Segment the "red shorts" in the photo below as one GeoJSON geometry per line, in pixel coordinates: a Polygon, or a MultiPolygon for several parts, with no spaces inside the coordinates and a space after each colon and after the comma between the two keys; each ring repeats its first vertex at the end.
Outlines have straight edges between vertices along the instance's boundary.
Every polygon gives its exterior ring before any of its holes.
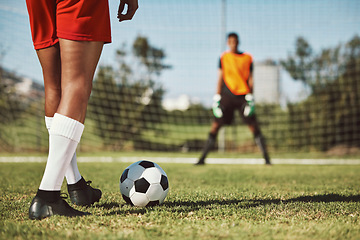
{"type": "Polygon", "coordinates": [[[107,43],[111,42],[111,32],[109,12],[108,0],[26,0],[28,10],[33,42],[36,50],[52,46],[58,42],[58,38],[80,41],[99,41],[107,43]]]}

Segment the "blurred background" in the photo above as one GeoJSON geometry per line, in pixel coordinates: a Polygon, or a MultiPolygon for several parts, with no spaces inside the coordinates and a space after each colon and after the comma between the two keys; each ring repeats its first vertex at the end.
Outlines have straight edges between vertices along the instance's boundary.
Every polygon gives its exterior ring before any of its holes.
{"type": "MultiPolygon", "coordinates": [[[[112,43],[105,45],[94,80],[94,86],[89,105],[84,134],[78,148],[78,152],[132,152],[147,151],[185,153],[199,153],[206,140],[213,117],[211,110],[212,98],[215,93],[219,58],[222,52],[226,50],[226,33],[235,32],[240,36],[240,50],[250,53],[254,59],[254,72],[256,112],[272,155],[297,154],[303,158],[319,155],[329,157],[360,156],[360,0],[171,0],[138,1],[140,7],[132,21],[119,23],[116,18],[118,1],[109,0],[112,23],[112,43]]],[[[44,121],[44,98],[41,68],[33,48],[25,0],[0,0],[0,153],[47,153],[48,136],[44,121]]],[[[261,155],[253,140],[252,134],[236,114],[235,122],[230,126],[226,127],[218,140],[217,149],[222,155],[233,154],[239,157],[245,154],[261,155]]]]}

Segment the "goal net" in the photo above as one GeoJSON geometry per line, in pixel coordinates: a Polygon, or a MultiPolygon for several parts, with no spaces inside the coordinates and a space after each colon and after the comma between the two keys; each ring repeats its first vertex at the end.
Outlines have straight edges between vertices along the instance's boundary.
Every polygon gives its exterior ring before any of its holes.
{"type": "MultiPolygon", "coordinates": [[[[257,118],[269,149],[271,153],[290,153],[301,152],[305,157],[307,153],[326,153],[330,156],[337,155],[355,155],[360,153],[360,31],[360,2],[339,0],[317,1],[216,0],[212,1],[171,0],[167,1],[141,1],[139,10],[131,22],[117,23],[115,15],[116,3],[110,1],[113,43],[105,45],[93,82],[93,89],[89,103],[84,133],[78,148],[79,152],[110,151],[143,151],[200,152],[206,141],[213,121],[212,98],[216,91],[219,57],[226,48],[226,33],[237,32],[240,38],[239,50],[248,52],[254,57],[254,92],[257,118]]],[[[47,152],[48,136],[44,121],[44,96],[41,69],[32,46],[25,4],[21,1],[11,1],[0,4],[2,40],[0,38],[0,152],[47,152]]],[[[259,153],[250,130],[236,111],[232,125],[224,127],[218,136],[215,149],[223,153],[259,153]]]]}

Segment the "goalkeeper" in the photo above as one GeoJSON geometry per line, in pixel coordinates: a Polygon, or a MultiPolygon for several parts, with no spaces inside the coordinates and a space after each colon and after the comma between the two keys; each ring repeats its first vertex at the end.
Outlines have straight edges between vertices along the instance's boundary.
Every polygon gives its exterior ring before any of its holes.
{"type": "Polygon", "coordinates": [[[230,50],[223,53],[220,59],[217,89],[217,92],[214,97],[213,112],[215,118],[212,124],[208,139],[203,150],[202,155],[197,163],[197,165],[205,164],[205,159],[208,153],[214,146],[219,129],[224,125],[231,124],[234,114],[234,110],[238,110],[243,119],[253,133],[256,143],[261,150],[266,164],[271,164],[269,156],[266,148],[265,141],[256,119],[254,101],[252,93],[253,91],[253,79],[252,74],[253,68],[252,57],[247,53],[238,51],[239,39],[238,35],[235,33],[230,33],[227,37],[227,44],[230,50]]]}

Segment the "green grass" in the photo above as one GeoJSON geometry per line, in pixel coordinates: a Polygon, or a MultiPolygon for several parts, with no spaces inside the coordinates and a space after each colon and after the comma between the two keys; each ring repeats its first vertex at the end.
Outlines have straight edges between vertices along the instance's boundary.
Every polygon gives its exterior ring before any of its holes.
{"type": "Polygon", "coordinates": [[[27,211],[31,200],[35,194],[46,163],[0,163],[0,215],[0,239],[177,239],[360,239],[360,166],[321,166],[275,165],[270,167],[259,165],[208,165],[200,167],[184,164],[160,164],[168,175],[170,183],[170,191],[163,205],[151,208],[137,208],[126,205],[120,196],[118,181],[123,170],[129,163],[80,163],[79,167],[85,178],[93,181],[93,186],[102,188],[103,196],[101,202],[90,208],[76,208],[92,212],[92,216],[76,218],[69,218],[56,216],[40,221],[32,221],[28,219],[27,211]]]}
{"type": "MultiPolygon", "coordinates": [[[[20,153],[25,151],[28,152],[46,152],[48,145],[48,135],[43,118],[36,116],[26,115],[26,119],[21,119],[11,124],[5,125],[0,125],[0,143],[7,146],[6,150],[10,152],[20,153]]],[[[195,124],[191,125],[187,124],[182,125],[169,123],[154,124],[155,129],[150,129],[142,131],[143,139],[154,143],[179,145],[179,150],[181,145],[190,140],[195,140],[206,141],[210,128],[210,124],[195,124]]],[[[94,151],[100,151],[104,149],[104,140],[96,134],[96,122],[91,119],[86,119],[86,128],[81,140],[80,147],[81,151],[87,152],[94,151]]],[[[253,143],[253,137],[247,126],[241,125],[237,126],[225,127],[226,142],[235,141],[239,145],[249,142],[253,143]],[[234,135],[234,130],[238,134],[234,135]]],[[[1,152],[2,147],[0,144],[0,150],[1,152]]],[[[131,142],[127,143],[131,145],[131,142]]]]}
{"type": "MultiPolygon", "coordinates": [[[[44,120],[41,114],[35,115],[24,115],[24,118],[18,120],[10,124],[0,124],[0,156],[23,155],[46,155],[48,150],[48,133],[45,127],[44,120]]],[[[199,144],[201,150],[210,130],[210,125],[204,124],[197,124],[189,125],[185,124],[181,125],[173,123],[162,123],[154,125],[158,131],[152,130],[145,130],[142,132],[144,140],[154,143],[172,145],[178,145],[178,152],[169,153],[167,152],[144,152],[148,156],[165,156],[174,157],[178,156],[183,157],[199,157],[200,152],[192,152],[193,149],[186,153],[182,152],[181,146],[186,142],[190,147],[199,144]]],[[[226,151],[225,153],[212,152],[208,157],[261,158],[260,151],[254,141],[251,131],[244,125],[237,125],[224,128],[225,133],[226,151]]],[[[301,150],[284,145],[284,140],[280,145],[273,139],[266,137],[271,135],[264,127],[264,134],[268,141],[268,148],[272,158],[329,158],[333,159],[340,158],[359,158],[359,151],[355,147],[352,152],[350,147],[345,145],[337,152],[323,152],[310,146],[301,150]],[[280,148],[274,148],[275,145],[280,148]]],[[[134,150],[132,141],[126,142],[120,152],[116,147],[116,152],[103,152],[115,149],[110,146],[104,145],[104,140],[99,136],[95,134],[96,124],[95,120],[86,119],[86,127],[80,143],[77,149],[80,154],[84,155],[99,156],[108,155],[113,156],[118,155],[122,156],[126,155],[145,156],[138,149],[134,150]]],[[[217,139],[221,140],[221,133],[217,139]]]]}
{"type": "MultiPolygon", "coordinates": [[[[193,139],[202,140],[206,140],[208,136],[210,129],[210,124],[195,124],[191,125],[187,124],[182,125],[176,124],[167,123],[157,124],[157,127],[162,130],[164,135],[157,135],[154,131],[148,130],[143,132],[143,136],[145,140],[147,140],[158,143],[166,144],[170,143],[175,144],[183,144],[187,140],[195,140],[193,139]]],[[[249,141],[253,141],[253,137],[247,126],[243,125],[239,125],[235,126],[231,126],[225,127],[225,141],[232,141],[236,140],[237,144],[241,144],[249,141]]]]}

